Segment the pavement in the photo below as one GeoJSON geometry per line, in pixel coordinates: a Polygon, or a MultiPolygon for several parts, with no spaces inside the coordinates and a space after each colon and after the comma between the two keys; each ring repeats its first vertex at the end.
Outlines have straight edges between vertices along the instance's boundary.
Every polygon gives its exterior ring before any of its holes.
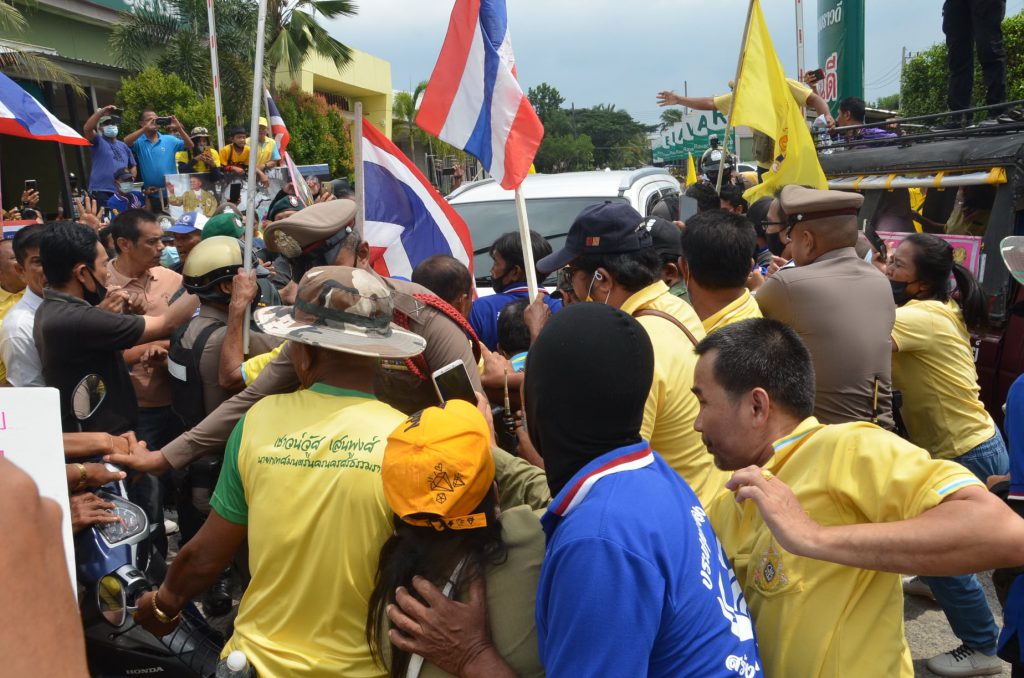
{"type": "MultiPolygon", "coordinates": [[[[961,644],[951,630],[944,614],[938,604],[927,598],[906,595],[904,605],[905,631],[911,649],[916,677],[929,678],[938,676],[926,669],[925,664],[927,659],[935,655],[952,650],[961,644]]],[[[1001,626],[1002,610],[996,598],[990,573],[978,575],[997,623],[1001,626]]],[[[1003,672],[999,675],[1009,678],[1011,673],[1009,664],[1005,664],[1003,672]]]]}

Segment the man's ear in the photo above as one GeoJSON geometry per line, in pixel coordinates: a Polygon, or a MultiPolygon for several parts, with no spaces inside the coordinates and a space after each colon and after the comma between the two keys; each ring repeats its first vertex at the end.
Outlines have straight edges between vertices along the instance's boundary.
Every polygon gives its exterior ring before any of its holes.
{"type": "Polygon", "coordinates": [[[759,426],[764,425],[767,421],[770,411],[771,404],[769,394],[762,388],[758,387],[748,394],[749,404],[754,422],[759,426]]]}
{"type": "Polygon", "coordinates": [[[15,261],[14,269],[16,273],[22,281],[27,283],[26,276],[26,271],[24,267],[19,263],[15,261]]]}
{"type": "Polygon", "coordinates": [[[365,267],[368,265],[370,254],[370,244],[363,239],[355,250],[356,260],[356,267],[365,267]]]}

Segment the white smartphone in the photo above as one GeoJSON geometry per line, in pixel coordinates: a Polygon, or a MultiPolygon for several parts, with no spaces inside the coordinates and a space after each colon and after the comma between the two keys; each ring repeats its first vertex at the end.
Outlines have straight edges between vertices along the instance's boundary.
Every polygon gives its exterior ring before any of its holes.
{"type": "Polygon", "coordinates": [[[477,399],[474,389],[463,361],[459,359],[433,372],[432,377],[437,393],[442,404],[451,399],[462,399],[476,406],[477,399]]]}

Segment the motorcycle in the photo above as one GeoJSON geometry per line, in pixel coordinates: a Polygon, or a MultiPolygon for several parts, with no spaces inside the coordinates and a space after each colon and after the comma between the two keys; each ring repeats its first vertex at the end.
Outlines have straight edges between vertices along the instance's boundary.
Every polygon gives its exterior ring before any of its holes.
{"type": "MultiPolygon", "coordinates": [[[[178,678],[214,678],[224,638],[211,628],[196,607],[190,604],[182,610],[181,621],[175,630],[160,639],[134,623],[133,616],[138,599],[166,575],[166,563],[152,545],[150,522],[142,508],[128,500],[124,481],[115,481],[95,490],[98,497],[112,504],[119,521],[91,527],[77,535],[75,541],[76,565],[88,663],[91,675],[98,678],[161,674],[178,678]]],[[[105,396],[105,388],[97,375],[88,375],[76,386],[74,411],[79,420],[86,419],[94,413],[105,396]]]]}

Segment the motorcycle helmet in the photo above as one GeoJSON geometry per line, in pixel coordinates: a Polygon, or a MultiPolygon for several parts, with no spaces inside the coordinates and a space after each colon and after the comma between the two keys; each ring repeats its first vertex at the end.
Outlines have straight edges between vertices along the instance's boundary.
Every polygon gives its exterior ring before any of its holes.
{"type": "Polygon", "coordinates": [[[183,268],[183,287],[191,293],[195,294],[205,301],[228,303],[231,297],[219,288],[219,283],[231,280],[239,268],[243,266],[243,257],[242,252],[244,245],[238,240],[229,236],[215,236],[202,241],[192,249],[183,268]]]}
{"type": "Polygon", "coordinates": [[[712,149],[718,148],[720,142],[719,137],[715,134],[709,135],[709,144],[712,149]]]}

